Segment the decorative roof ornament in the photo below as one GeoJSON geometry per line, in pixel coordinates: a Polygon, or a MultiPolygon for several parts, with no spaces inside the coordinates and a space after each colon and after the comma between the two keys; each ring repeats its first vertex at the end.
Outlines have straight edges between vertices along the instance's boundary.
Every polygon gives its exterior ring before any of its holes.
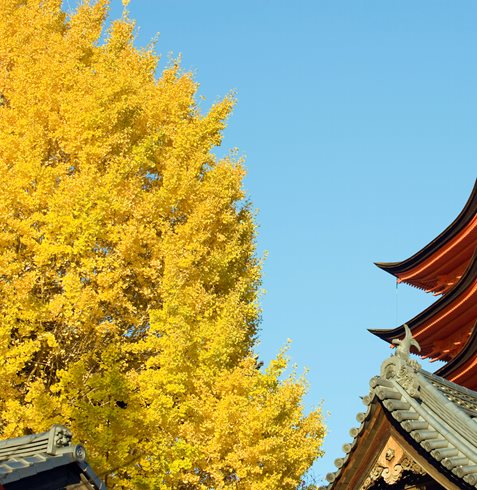
{"type": "Polygon", "coordinates": [[[426,474],[422,467],[417,464],[402,448],[397,440],[392,436],[390,436],[373,468],[359,490],[367,490],[375,486],[377,482],[381,480],[389,486],[393,485],[403,478],[407,474],[411,473],[414,475],[422,475],[426,474]]]}
{"type": "Polygon", "coordinates": [[[72,432],[63,425],[53,425],[50,430],[39,434],[33,434],[7,440],[0,441],[0,489],[13,487],[18,488],[54,488],[50,485],[44,486],[52,481],[62,481],[69,488],[78,488],[101,490],[106,490],[106,486],[98,477],[86,461],[86,451],[82,445],[72,445],[72,432]]]}
{"type": "Polygon", "coordinates": [[[381,367],[381,376],[385,379],[395,379],[413,398],[418,398],[420,385],[417,374],[420,369],[420,364],[416,361],[410,358],[411,346],[420,351],[420,345],[413,337],[410,329],[407,324],[404,324],[405,336],[402,340],[398,339],[394,339],[391,343],[397,345],[396,352],[389,358],[384,361],[381,367]]]}
{"type": "Polygon", "coordinates": [[[397,346],[395,355],[396,355],[402,359],[405,360],[409,359],[409,355],[410,353],[411,347],[415,347],[420,353],[421,348],[418,342],[413,337],[410,329],[408,325],[404,323],[405,336],[403,340],[397,339],[393,339],[392,344],[397,346]]]}

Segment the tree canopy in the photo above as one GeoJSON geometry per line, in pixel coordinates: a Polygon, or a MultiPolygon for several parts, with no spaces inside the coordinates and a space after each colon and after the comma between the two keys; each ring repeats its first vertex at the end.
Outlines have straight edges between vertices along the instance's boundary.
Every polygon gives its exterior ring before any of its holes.
{"type": "Polygon", "coordinates": [[[107,23],[107,1],[81,2],[73,13],[64,12],[61,0],[0,0],[0,313],[0,434],[4,438],[45,430],[53,423],[66,424],[87,448],[89,461],[111,488],[138,489],[293,489],[319,453],[324,431],[320,409],[305,414],[302,401],[306,388],[305,378],[286,373],[287,359],[283,352],[264,369],[254,354],[259,320],[260,263],[255,254],[256,224],[242,186],[245,167],[234,152],[222,159],[213,155],[235,101],[229,95],[202,114],[196,101],[197,82],[174,61],[157,77],[158,57],[152,48],[140,49],[134,46],[134,24],[125,13],[120,20],[107,23]]]}

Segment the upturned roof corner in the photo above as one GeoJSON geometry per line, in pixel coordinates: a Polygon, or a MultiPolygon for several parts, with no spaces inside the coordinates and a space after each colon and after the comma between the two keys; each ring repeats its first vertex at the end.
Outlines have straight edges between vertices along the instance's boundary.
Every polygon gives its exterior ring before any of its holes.
{"type": "Polygon", "coordinates": [[[359,426],[350,430],[351,442],[342,445],[345,455],[335,460],[336,471],[326,475],[331,490],[374,490],[390,488],[418,488],[428,490],[468,490],[477,488],[477,390],[477,339],[477,180],[472,194],[462,212],[447,229],[414,256],[400,263],[376,264],[400,280],[442,296],[429,307],[402,326],[389,330],[370,330],[374,334],[396,346],[395,352],[382,363],[379,375],[370,379],[370,392],[361,398],[367,409],[356,416],[359,426]],[[410,353],[448,363],[434,374],[424,371],[410,353]]]}
{"type": "Polygon", "coordinates": [[[428,479],[438,481],[444,488],[455,489],[477,488],[477,393],[423,370],[415,360],[394,354],[383,362],[380,375],[373,377],[370,381],[370,392],[362,398],[367,409],[356,417],[360,425],[350,430],[352,441],[343,445],[345,455],[335,460],[337,471],[328,474],[329,488],[335,490],[366,490],[379,480],[390,485],[401,479],[405,481],[416,481],[428,479]],[[399,458],[390,457],[389,465],[384,464],[382,456],[396,450],[396,446],[400,448],[399,458]],[[373,462],[375,468],[368,474],[363,470],[373,462]]]}
{"type": "Polygon", "coordinates": [[[50,489],[63,488],[66,484],[68,488],[95,490],[106,490],[106,486],[98,477],[86,461],[86,450],[79,444],[72,444],[72,432],[63,425],[53,425],[48,431],[41,433],[0,441],[0,488],[35,488],[50,489]]]}

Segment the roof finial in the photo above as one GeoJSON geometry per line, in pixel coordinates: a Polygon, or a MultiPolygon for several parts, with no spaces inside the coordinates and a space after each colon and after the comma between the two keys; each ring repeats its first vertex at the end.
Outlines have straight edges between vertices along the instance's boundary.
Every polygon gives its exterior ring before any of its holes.
{"type": "Polygon", "coordinates": [[[411,347],[415,347],[419,352],[421,349],[418,342],[412,336],[411,329],[404,323],[405,335],[402,340],[398,339],[393,340],[392,343],[397,345],[396,352],[382,363],[381,368],[381,377],[387,380],[393,379],[406,390],[411,397],[420,398],[420,377],[417,375],[420,369],[419,363],[415,360],[410,358],[410,353],[411,347]]]}
{"type": "Polygon", "coordinates": [[[402,340],[398,339],[393,339],[391,343],[397,346],[395,355],[399,357],[404,360],[409,359],[409,355],[410,353],[411,347],[415,347],[420,353],[421,348],[418,342],[413,337],[410,329],[407,324],[404,324],[405,336],[402,340]]]}

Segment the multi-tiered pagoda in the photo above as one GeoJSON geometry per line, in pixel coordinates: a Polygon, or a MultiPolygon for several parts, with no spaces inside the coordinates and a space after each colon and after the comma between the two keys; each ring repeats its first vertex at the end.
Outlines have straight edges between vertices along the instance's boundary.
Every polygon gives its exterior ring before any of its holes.
{"type": "Polygon", "coordinates": [[[418,489],[424,490],[477,488],[477,391],[477,340],[477,180],[472,193],[463,210],[450,226],[421,250],[406,260],[394,263],[377,263],[378,267],[394,275],[398,280],[439,296],[431,306],[401,326],[388,330],[370,330],[384,340],[397,346],[396,353],[383,363],[380,375],[370,380],[371,390],[363,399],[367,410],[357,416],[360,426],[351,430],[352,441],[344,446],[345,456],[336,460],[337,471],[327,475],[331,488],[338,490],[418,489]],[[422,369],[409,355],[411,351],[427,358],[446,362],[434,375],[422,369]]]}
{"type": "MultiPolygon", "coordinates": [[[[400,281],[440,296],[438,300],[425,310],[407,322],[414,337],[420,344],[422,357],[438,360],[446,361],[447,365],[436,373],[463,386],[477,390],[477,331],[475,327],[477,318],[477,182],[472,193],[463,210],[451,225],[435,239],[410,258],[398,263],[377,263],[378,267],[394,275],[400,281]]],[[[405,327],[401,326],[391,330],[372,330],[370,331],[390,343],[392,339],[403,337],[405,327]]]]}

